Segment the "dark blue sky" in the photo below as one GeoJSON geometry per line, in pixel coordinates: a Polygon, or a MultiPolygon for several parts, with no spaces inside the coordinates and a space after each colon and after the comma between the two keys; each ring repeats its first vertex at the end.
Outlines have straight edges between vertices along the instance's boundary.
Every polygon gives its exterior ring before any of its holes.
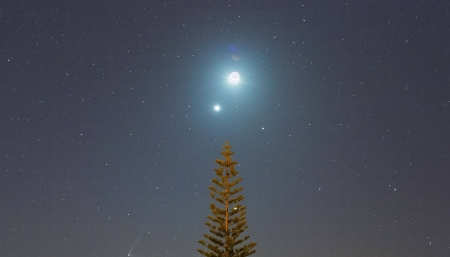
{"type": "Polygon", "coordinates": [[[450,249],[450,89],[450,4],[443,1],[324,1],[102,1],[8,1],[0,7],[0,248],[2,256],[120,257],[125,256],[199,256],[197,243],[208,230],[205,224],[212,201],[207,190],[223,146],[227,140],[232,144],[241,178],[249,228],[245,233],[258,243],[255,256],[339,257],[343,256],[394,257],[448,256],[450,249]],[[242,81],[237,87],[227,83],[227,75],[238,70],[242,81]],[[220,113],[212,110],[217,103],[222,107],[220,113]]]}

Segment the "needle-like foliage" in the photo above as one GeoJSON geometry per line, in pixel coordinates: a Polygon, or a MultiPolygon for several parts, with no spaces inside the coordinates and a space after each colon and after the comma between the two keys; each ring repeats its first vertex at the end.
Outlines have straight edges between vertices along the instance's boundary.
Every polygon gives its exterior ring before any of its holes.
{"type": "Polygon", "coordinates": [[[246,211],[246,207],[239,204],[245,197],[237,194],[244,188],[234,188],[243,178],[235,178],[238,174],[234,167],[237,163],[232,161],[231,157],[234,153],[230,151],[231,148],[226,141],[226,145],[222,147],[226,150],[220,153],[225,157],[225,160],[215,160],[220,167],[214,170],[218,178],[215,178],[210,181],[216,186],[209,186],[211,196],[219,205],[213,204],[209,205],[213,215],[207,217],[208,221],[204,224],[209,228],[210,235],[206,234],[203,236],[207,239],[198,241],[203,245],[205,249],[199,249],[198,252],[207,257],[245,257],[257,252],[253,248],[257,245],[254,242],[246,244],[250,236],[239,237],[248,227],[245,217],[246,211]]]}

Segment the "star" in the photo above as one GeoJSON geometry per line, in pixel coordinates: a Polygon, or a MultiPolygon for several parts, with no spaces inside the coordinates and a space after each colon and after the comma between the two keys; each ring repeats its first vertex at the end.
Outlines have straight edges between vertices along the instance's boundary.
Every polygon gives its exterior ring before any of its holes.
{"type": "MultiPolygon", "coordinates": [[[[450,193],[448,141],[450,100],[447,87],[448,27],[441,22],[449,15],[444,1],[403,1],[401,8],[393,1],[384,1],[382,7],[375,1],[359,1],[357,5],[338,3],[329,6],[312,0],[309,4],[281,5],[273,0],[261,5],[256,1],[216,1],[212,4],[176,4],[170,1],[145,7],[140,1],[128,1],[124,12],[123,1],[112,1],[105,7],[81,0],[79,5],[50,2],[43,6],[36,6],[30,1],[3,1],[0,18],[12,24],[0,43],[0,98],[0,119],[3,147],[0,151],[0,184],[1,212],[1,256],[47,256],[49,251],[75,256],[139,257],[144,256],[197,256],[197,249],[209,250],[196,242],[211,228],[205,225],[213,200],[207,195],[226,141],[230,142],[238,174],[251,229],[241,235],[256,243],[257,256],[296,256],[300,247],[304,256],[449,256],[450,242],[446,214],[450,212],[448,197],[450,193]],[[338,239],[324,245],[331,234],[338,239]]],[[[232,202],[228,210],[240,213],[241,207],[232,202]]]]}

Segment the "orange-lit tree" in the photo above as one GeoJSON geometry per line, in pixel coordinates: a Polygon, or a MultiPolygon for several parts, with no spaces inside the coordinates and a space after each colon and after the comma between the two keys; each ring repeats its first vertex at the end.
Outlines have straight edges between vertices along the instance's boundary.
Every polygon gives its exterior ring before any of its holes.
{"type": "Polygon", "coordinates": [[[209,231],[212,235],[204,235],[208,242],[201,240],[198,242],[206,248],[197,250],[203,255],[209,257],[242,257],[249,256],[257,251],[253,249],[257,244],[253,242],[248,244],[244,244],[249,238],[249,236],[241,237],[239,236],[248,228],[245,216],[246,212],[246,207],[239,204],[244,198],[242,195],[236,195],[244,188],[234,188],[243,178],[235,178],[238,174],[234,167],[237,163],[231,160],[231,157],[234,153],[230,151],[231,148],[226,141],[226,145],[222,147],[225,149],[221,154],[225,157],[225,160],[215,160],[220,167],[214,170],[219,179],[214,178],[210,181],[218,187],[209,186],[211,196],[219,204],[220,208],[214,204],[209,205],[213,216],[207,216],[208,220],[205,224],[209,227],[209,231]]]}

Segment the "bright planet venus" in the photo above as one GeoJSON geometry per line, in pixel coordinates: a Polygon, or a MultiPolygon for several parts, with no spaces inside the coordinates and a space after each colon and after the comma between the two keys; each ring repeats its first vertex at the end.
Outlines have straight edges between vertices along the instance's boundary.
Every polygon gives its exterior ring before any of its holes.
{"type": "Polygon", "coordinates": [[[204,0],[104,1],[4,1],[0,5],[0,257],[81,257],[200,257],[199,249],[208,250],[198,243],[209,230],[210,205],[216,201],[208,194],[225,142],[229,140],[239,178],[249,227],[242,236],[257,244],[255,257],[291,256],[314,257],[450,257],[450,20],[450,1],[208,1],[204,0]]]}

